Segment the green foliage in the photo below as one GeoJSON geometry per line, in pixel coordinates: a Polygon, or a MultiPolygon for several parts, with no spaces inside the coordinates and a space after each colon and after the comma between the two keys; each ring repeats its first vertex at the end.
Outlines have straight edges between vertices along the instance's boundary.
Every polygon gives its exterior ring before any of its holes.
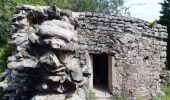
{"type": "MultiPolygon", "coordinates": [[[[151,99],[153,100],[162,100],[162,98],[157,96],[156,96],[151,99]]],[[[164,100],[164,99],[163,98],[163,100],[164,100]]]]}
{"type": "Polygon", "coordinates": [[[162,86],[162,91],[163,91],[165,95],[164,94],[163,100],[170,100],[170,85],[166,86],[162,86]]]}
{"type": "Polygon", "coordinates": [[[7,34],[0,34],[0,47],[2,47],[4,45],[8,44],[9,40],[9,35],[7,34]]]}
{"type": "MultiPolygon", "coordinates": [[[[8,56],[11,55],[12,50],[12,46],[8,44],[4,45],[4,46],[0,48],[0,73],[1,73],[5,70],[6,66],[6,63],[5,63],[8,56]]],[[[5,92],[4,92],[2,88],[0,88],[0,99],[2,97],[5,92]]]]}
{"type": "MultiPolygon", "coordinates": [[[[12,47],[9,45],[7,45],[0,48],[0,73],[1,73],[5,70],[6,66],[5,62],[7,58],[11,53],[12,51],[12,47]]],[[[3,96],[4,92],[1,87],[0,89],[0,98],[3,96]]]]}
{"type": "Polygon", "coordinates": [[[142,97],[141,96],[137,96],[136,99],[137,100],[142,100],[142,97]]]}
{"type": "Polygon", "coordinates": [[[111,100],[126,100],[126,98],[122,96],[113,96],[112,95],[111,100]]]}
{"type": "MultiPolygon", "coordinates": [[[[164,0],[163,3],[159,3],[162,5],[162,9],[160,13],[162,14],[160,17],[159,23],[160,23],[168,27],[169,29],[170,27],[170,19],[169,21],[170,13],[170,0],[164,0]]],[[[170,29],[167,30],[170,31],[170,29]]]]}
{"type": "Polygon", "coordinates": [[[155,28],[157,25],[157,21],[155,19],[154,21],[150,23],[150,28],[155,28]]]}
{"type": "Polygon", "coordinates": [[[94,92],[90,89],[89,88],[87,100],[96,100],[96,97],[94,92]]]}
{"type": "Polygon", "coordinates": [[[7,45],[0,48],[0,73],[3,72],[3,71],[5,67],[6,66],[5,61],[10,54],[11,54],[12,50],[12,46],[11,45],[7,45]]]}
{"type": "MultiPolygon", "coordinates": [[[[160,20],[157,22],[163,25],[167,26],[167,31],[169,35],[168,34],[167,44],[168,42],[167,46],[168,44],[167,49],[167,66],[170,66],[170,18],[169,20],[170,16],[170,0],[164,0],[162,1],[164,2],[159,4],[162,5],[162,9],[160,13],[161,13],[160,20]]],[[[170,68],[170,67],[168,68],[169,70],[170,68]]]]}
{"type": "Polygon", "coordinates": [[[130,15],[129,10],[129,8],[125,6],[124,5],[124,0],[69,0],[73,2],[71,3],[74,3],[73,7],[72,5],[72,10],[77,11],[87,11],[94,12],[103,13],[115,15],[128,15],[128,16],[130,15]]]}
{"type": "Polygon", "coordinates": [[[163,69],[160,76],[162,80],[161,85],[161,91],[164,92],[163,100],[170,100],[170,78],[169,71],[165,69],[163,69]]]}

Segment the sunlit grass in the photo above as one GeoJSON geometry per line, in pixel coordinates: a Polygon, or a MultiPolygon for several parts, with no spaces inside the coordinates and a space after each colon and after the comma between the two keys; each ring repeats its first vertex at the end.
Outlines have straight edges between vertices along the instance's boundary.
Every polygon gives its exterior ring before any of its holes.
{"type": "Polygon", "coordinates": [[[162,90],[165,94],[163,98],[163,100],[170,100],[170,85],[168,86],[162,86],[162,90]]]}

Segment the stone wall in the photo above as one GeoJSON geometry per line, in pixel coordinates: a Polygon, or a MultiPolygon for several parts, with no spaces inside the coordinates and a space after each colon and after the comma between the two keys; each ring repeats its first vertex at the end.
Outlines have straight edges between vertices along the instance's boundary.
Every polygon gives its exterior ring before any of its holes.
{"type": "Polygon", "coordinates": [[[13,19],[14,31],[12,34],[12,38],[11,43],[14,47],[13,54],[7,60],[7,68],[1,76],[4,78],[4,82],[0,82],[0,86],[7,90],[7,93],[5,94],[3,99],[20,100],[32,99],[33,100],[52,100],[58,98],[58,100],[66,99],[69,100],[85,100],[88,96],[88,82],[91,76],[92,71],[89,65],[90,54],[100,54],[104,53],[109,55],[111,57],[113,74],[112,75],[112,94],[127,97],[141,97],[148,99],[154,96],[158,96],[162,95],[159,82],[160,80],[159,76],[161,69],[165,67],[166,55],[166,47],[167,43],[165,42],[167,35],[166,27],[157,24],[155,27],[151,27],[149,22],[138,19],[127,17],[112,16],[110,15],[87,12],[73,12],[55,7],[22,5],[17,7],[13,19]]]}
{"type": "Polygon", "coordinates": [[[165,67],[166,55],[166,48],[167,44],[164,40],[167,38],[166,27],[160,25],[156,25],[156,27],[152,28],[150,27],[150,23],[143,20],[133,18],[125,17],[113,16],[102,14],[91,13],[87,12],[88,13],[80,13],[79,19],[80,28],[78,28],[80,41],[79,44],[88,46],[88,53],[105,53],[113,56],[113,73],[116,69],[116,77],[117,81],[113,81],[113,94],[117,94],[129,97],[138,96],[146,97],[147,98],[151,96],[155,96],[161,94],[160,90],[159,77],[161,69],[165,67]],[[116,82],[116,86],[115,83],[116,82]]]}

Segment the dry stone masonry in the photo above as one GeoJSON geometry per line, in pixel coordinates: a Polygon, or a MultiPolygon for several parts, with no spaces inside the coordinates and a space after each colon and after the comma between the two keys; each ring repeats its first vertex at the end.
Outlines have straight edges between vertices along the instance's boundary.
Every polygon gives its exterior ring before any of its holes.
{"type": "Polygon", "coordinates": [[[0,86],[4,88],[6,92],[3,98],[5,100],[87,100],[89,87],[89,81],[93,73],[91,66],[89,66],[90,54],[106,54],[110,57],[112,65],[111,70],[112,70],[111,79],[111,92],[113,96],[122,96],[128,98],[129,100],[136,99],[136,97],[141,97],[145,100],[149,99],[154,96],[161,96],[162,94],[160,87],[160,76],[161,69],[165,67],[166,55],[166,48],[167,44],[165,41],[167,37],[167,31],[166,27],[157,24],[154,28],[150,27],[150,23],[139,19],[127,17],[113,16],[104,14],[87,12],[73,12],[69,10],[61,9],[54,6],[40,6],[22,5],[17,7],[13,19],[12,18],[14,31],[12,34],[12,38],[11,43],[14,47],[13,53],[7,60],[7,68],[1,76],[5,81],[0,82],[0,86]]]}

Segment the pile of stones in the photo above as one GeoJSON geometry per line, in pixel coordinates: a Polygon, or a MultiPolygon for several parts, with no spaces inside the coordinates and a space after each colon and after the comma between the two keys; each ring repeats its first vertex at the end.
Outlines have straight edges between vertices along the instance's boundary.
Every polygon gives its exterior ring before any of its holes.
{"type": "Polygon", "coordinates": [[[85,84],[85,80],[83,78],[83,72],[79,62],[79,53],[75,52],[76,48],[78,48],[77,43],[78,39],[77,37],[76,24],[77,26],[76,18],[74,18],[69,10],[63,10],[56,7],[40,6],[33,6],[27,5],[17,6],[15,14],[12,19],[13,23],[14,32],[12,34],[12,38],[11,43],[14,47],[13,53],[7,60],[7,68],[1,76],[5,81],[0,82],[0,87],[2,87],[7,91],[3,98],[3,99],[8,100],[56,100],[56,97],[58,98],[57,100],[61,100],[66,98],[66,94],[64,95],[62,94],[66,93],[69,100],[74,99],[78,100],[81,98],[78,96],[71,96],[76,92],[77,88],[81,87],[85,84]]]}

